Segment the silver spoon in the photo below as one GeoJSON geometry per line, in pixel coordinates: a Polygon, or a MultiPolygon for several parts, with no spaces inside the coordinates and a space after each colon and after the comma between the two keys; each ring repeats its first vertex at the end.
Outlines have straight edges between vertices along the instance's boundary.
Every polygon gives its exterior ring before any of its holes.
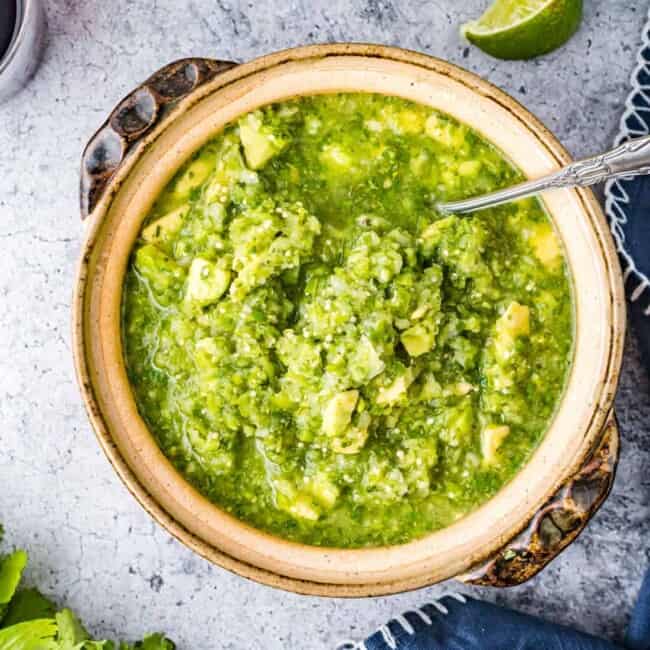
{"type": "Polygon", "coordinates": [[[629,178],[640,175],[650,174],[650,135],[627,141],[627,142],[603,154],[571,163],[558,171],[536,180],[527,181],[508,188],[471,198],[456,201],[439,203],[436,207],[441,213],[465,213],[483,209],[530,196],[552,188],[585,187],[611,179],[623,177],[629,178]]]}

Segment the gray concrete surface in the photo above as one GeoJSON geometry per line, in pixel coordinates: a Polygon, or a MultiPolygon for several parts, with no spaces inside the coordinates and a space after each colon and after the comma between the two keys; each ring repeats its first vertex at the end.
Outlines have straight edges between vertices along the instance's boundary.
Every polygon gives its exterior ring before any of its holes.
{"type": "MultiPolygon", "coordinates": [[[[317,599],[282,593],[233,576],[193,555],[150,520],[118,481],[98,447],[83,411],[72,371],[69,326],[72,277],[83,232],[77,209],[78,160],[84,143],[120,97],[159,66],[175,58],[191,55],[246,59],[277,49],[309,42],[352,40],[396,44],[446,58],[481,74],[515,96],[541,118],[577,156],[605,148],[615,132],[647,7],[646,2],[629,0],[587,0],[583,27],[567,47],[545,58],[528,63],[495,61],[460,41],[457,25],[481,12],[486,0],[177,0],[51,0],[46,4],[51,33],[44,63],[29,88],[0,109],[0,521],[6,522],[9,541],[31,550],[28,580],[77,610],[96,634],[134,637],[149,629],[165,629],[185,649],[330,649],[342,638],[362,636],[392,614],[458,587],[453,583],[394,597],[352,601],[317,599]]],[[[580,539],[534,581],[510,591],[462,590],[616,639],[622,635],[630,606],[650,556],[650,470],[648,381],[638,359],[634,338],[629,339],[617,405],[623,433],[623,451],[614,493],[580,539]]]]}

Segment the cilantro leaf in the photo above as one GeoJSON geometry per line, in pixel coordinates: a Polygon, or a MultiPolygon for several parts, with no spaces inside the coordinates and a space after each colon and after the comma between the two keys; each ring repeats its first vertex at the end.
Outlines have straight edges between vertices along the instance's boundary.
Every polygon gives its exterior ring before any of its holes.
{"type": "Polygon", "coordinates": [[[23,570],[27,562],[27,555],[25,551],[19,550],[0,559],[0,605],[7,605],[13,596],[21,578],[23,570]]]}
{"type": "Polygon", "coordinates": [[[7,608],[6,614],[1,623],[0,628],[9,626],[35,619],[53,618],[56,610],[55,605],[48,599],[35,589],[20,589],[14,596],[7,608]]]}
{"type": "Polygon", "coordinates": [[[54,639],[57,628],[56,623],[54,619],[38,619],[21,623],[0,630],[0,647],[3,650],[58,650],[58,645],[54,639]]]}
{"type": "MultiPolygon", "coordinates": [[[[0,558],[0,650],[175,650],[175,644],[161,634],[150,634],[134,644],[122,643],[118,646],[110,640],[93,640],[74,613],[68,609],[64,609],[57,613],[54,604],[35,589],[23,589],[17,591],[28,557],[25,551],[19,550],[0,558]]],[[[4,531],[0,524],[0,542],[4,531]]]]}
{"type": "Polygon", "coordinates": [[[55,617],[58,628],[57,640],[61,650],[75,650],[83,646],[83,642],[89,640],[89,635],[76,616],[68,609],[64,609],[57,613],[55,617]]]}
{"type": "Polygon", "coordinates": [[[24,568],[27,562],[27,555],[24,551],[20,550],[0,558],[0,621],[5,617],[7,607],[12,598],[21,579],[24,568]]]}
{"type": "Polygon", "coordinates": [[[119,647],[119,650],[175,650],[176,646],[173,642],[162,635],[163,634],[156,633],[145,636],[143,640],[132,645],[122,642],[119,647]]]}
{"type": "Polygon", "coordinates": [[[135,647],[141,650],[175,650],[176,646],[171,640],[158,633],[146,635],[141,642],[136,643],[135,647]]]}

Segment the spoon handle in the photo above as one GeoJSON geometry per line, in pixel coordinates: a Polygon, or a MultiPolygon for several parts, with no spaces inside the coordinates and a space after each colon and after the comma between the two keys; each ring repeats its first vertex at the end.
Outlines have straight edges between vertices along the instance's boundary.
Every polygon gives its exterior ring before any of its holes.
{"type": "Polygon", "coordinates": [[[630,140],[609,151],[596,156],[571,163],[560,170],[536,180],[527,181],[499,191],[468,199],[438,204],[437,209],[444,213],[465,213],[491,207],[536,194],[550,188],[584,187],[615,178],[625,177],[629,178],[640,175],[650,174],[650,135],[630,140]]]}

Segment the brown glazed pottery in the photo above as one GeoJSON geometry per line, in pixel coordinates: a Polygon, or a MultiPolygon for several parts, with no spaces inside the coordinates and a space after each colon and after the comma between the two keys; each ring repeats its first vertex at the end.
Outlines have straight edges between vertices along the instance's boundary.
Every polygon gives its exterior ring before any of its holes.
{"type": "Polygon", "coordinates": [[[276,53],[242,65],[205,59],[186,59],[164,67],[123,100],[88,144],[82,160],[81,211],[89,226],[78,272],[74,305],[74,347],[77,375],[90,418],[103,449],[125,484],[147,511],[172,534],[207,559],[240,575],[296,592],[336,596],[363,596],[393,593],[434,583],[454,576],[476,584],[502,586],[518,584],[536,574],[578,535],[606,497],[612,483],[618,454],[618,434],[612,408],[620,368],[625,325],[625,310],[620,269],[604,217],[591,191],[556,189],[543,197],[564,246],[573,281],[576,315],[574,359],[565,395],[543,441],[520,473],[487,503],[449,527],[402,546],[351,550],[312,547],[286,541],[245,525],[205,499],[178,474],[159,449],[136,408],[123,361],[120,322],[122,284],[130,252],[142,222],[158,193],[193,152],[237,117],[261,105],[299,95],[345,91],[373,92],[399,96],[445,111],[475,129],[501,149],[530,178],[549,172],[570,161],[567,153],[545,127],[513,99],[481,79],[449,63],[409,51],[373,45],[335,44],[300,48],[276,53]]]}

